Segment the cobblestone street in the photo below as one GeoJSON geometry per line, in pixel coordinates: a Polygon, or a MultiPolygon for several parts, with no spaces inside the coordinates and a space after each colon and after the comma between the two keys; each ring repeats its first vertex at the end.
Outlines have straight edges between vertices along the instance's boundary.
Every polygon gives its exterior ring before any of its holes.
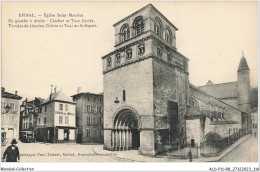
{"type": "MultiPolygon", "coordinates": [[[[121,151],[111,151],[103,150],[103,145],[91,145],[69,144],[51,144],[39,142],[37,143],[24,143],[20,142],[16,145],[19,147],[21,157],[20,158],[20,162],[188,162],[188,159],[176,159],[169,157],[151,157],[139,155],[137,150],[121,151]]],[[[202,158],[194,159],[194,162],[218,161],[225,162],[257,162],[257,139],[252,135],[250,136],[245,136],[249,139],[245,138],[241,139],[241,143],[237,143],[237,147],[235,144],[228,149],[232,149],[221,158],[217,157],[202,158]]],[[[1,146],[2,155],[7,146],[1,146]]]]}

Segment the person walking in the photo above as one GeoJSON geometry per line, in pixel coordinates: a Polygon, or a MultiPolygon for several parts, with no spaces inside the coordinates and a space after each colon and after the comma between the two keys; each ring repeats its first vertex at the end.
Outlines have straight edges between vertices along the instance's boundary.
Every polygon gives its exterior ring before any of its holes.
{"type": "Polygon", "coordinates": [[[190,158],[190,162],[192,162],[192,154],[191,149],[188,154],[189,158],[190,158]]]}
{"type": "Polygon", "coordinates": [[[11,145],[9,146],[8,146],[3,155],[3,162],[5,159],[6,156],[6,162],[18,162],[20,161],[19,148],[14,144],[18,144],[17,143],[16,139],[14,139],[11,141],[11,145]]]}

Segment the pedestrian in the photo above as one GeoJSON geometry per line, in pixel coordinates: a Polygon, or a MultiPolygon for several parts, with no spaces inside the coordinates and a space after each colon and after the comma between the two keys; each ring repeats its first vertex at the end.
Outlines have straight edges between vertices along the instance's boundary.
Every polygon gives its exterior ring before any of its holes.
{"type": "Polygon", "coordinates": [[[192,162],[192,154],[191,149],[188,154],[189,158],[190,158],[190,162],[192,162]]]}
{"type": "Polygon", "coordinates": [[[13,139],[11,142],[11,144],[12,145],[8,146],[3,155],[3,159],[2,161],[4,162],[6,156],[7,156],[6,161],[7,162],[19,162],[20,160],[19,150],[17,146],[14,144],[18,144],[17,143],[16,139],[13,139]]]}

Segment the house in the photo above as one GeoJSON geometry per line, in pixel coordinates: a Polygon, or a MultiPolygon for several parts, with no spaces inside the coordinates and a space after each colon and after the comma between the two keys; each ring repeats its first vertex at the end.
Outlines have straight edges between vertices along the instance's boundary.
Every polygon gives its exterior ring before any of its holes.
{"type": "Polygon", "coordinates": [[[39,106],[39,113],[37,119],[36,140],[39,141],[49,142],[53,143],[62,142],[60,143],[67,142],[75,142],[76,137],[76,111],[75,107],[76,103],[72,101],[71,97],[67,96],[63,91],[59,91],[57,92],[55,87],[53,94],[51,90],[51,93],[48,98],[43,101],[39,106]]]}
{"type": "Polygon", "coordinates": [[[78,93],[72,96],[74,101],[76,102],[76,125],[78,129],[77,140],[78,143],[103,143],[103,94],[98,94],[87,92],[81,92],[79,87],[78,92],[78,93]]]}
{"type": "Polygon", "coordinates": [[[20,111],[20,106],[22,97],[18,95],[18,93],[16,90],[14,94],[12,93],[7,92],[4,87],[1,87],[1,134],[2,140],[8,139],[7,140],[9,141],[14,138],[18,140],[19,136],[19,125],[20,117],[19,119],[20,111]]]}

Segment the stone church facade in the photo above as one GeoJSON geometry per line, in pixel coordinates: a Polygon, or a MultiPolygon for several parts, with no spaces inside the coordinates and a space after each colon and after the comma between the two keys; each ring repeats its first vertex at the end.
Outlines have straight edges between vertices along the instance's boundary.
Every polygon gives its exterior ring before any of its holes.
{"type": "MultiPolygon", "coordinates": [[[[155,155],[164,151],[173,145],[177,145],[178,149],[186,147],[191,144],[191,137],[194,143],[193,131],[187,129],[191,129],[195,131],[195,125],[201,134],[199,139],[196,138],[195,144],[199,145],[205,141],[203,126],[207,118],[213,119],[211,113],[207,116],[201,108],[198,102],[204,102],[205,106],[211,102],[204,99],[212,96],[189,83],[188,59],[176,50],[176,37],[175,33],[178,29],[163,15],[152,5],[150,4],[114,24],[115,30],[115,50],[102,57],[103,62],[104,90],[104,149],[116,151],[120,151],[132,149],[138,149],[139,154],[148,155],[155,155]],[[199,125],[190,123],[188,121],[199,121],[199,125]]],[[[237,106],[234,111],[238,110],[234,115],[236,116],[233,122],[226,122],[231,125],[240,125],[241,121],[241,111],[237,106]]],[[[214,106],[219,106],[218,111],[222,111],[219,104],[228,105],[216,98],[214,102],[219,102],[209,107],[214,110],[214,106]]],[[[227,105],[233,110],[233,106],[227,105]]]]}

